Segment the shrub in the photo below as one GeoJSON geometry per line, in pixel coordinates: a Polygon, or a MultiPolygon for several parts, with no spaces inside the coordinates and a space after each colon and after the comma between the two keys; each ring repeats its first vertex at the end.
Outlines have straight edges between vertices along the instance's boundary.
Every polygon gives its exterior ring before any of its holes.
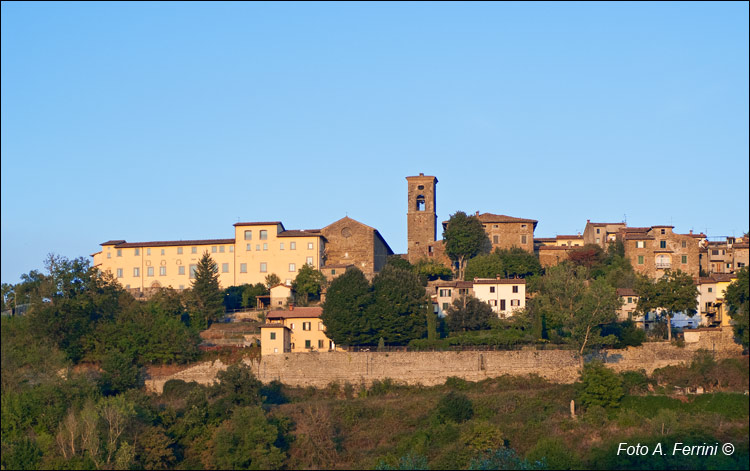
{"type": "Polygon", "coordinates": [[[585,365],[581,378],[581,382],[578,386],[578,398],[583,407],[598,406],[606,408],[611,408],[619,406],[620,401],[624,395],[620,376],[604,366],[601,362],[595,361],[585,365]]]}
{"type": "Polygon", "coordinates": [[[644,370],[638,371],[626,371],[621,373],[622,382],[624,391],[628,394],[640,394],[644,393],[648,390],[648,386],[653,382],[649,379],[644,370]]]}
{"type": "Polygon", "coordinates": [[[446,387],[451,389],[458,390],[466,390],[471,388],[471,384],[467,381],[459,377],[451,376],[446,379],[445,384],[446,387]]]}
{"type": "Polygon", "coordinates": [[[526,455],[527,460],[531,462],[545,462],[549,469],[563,470],[576,469],[581,469],[581,464],[579,458],[561,439],[549,437],[550,438],[542,438],[530,449],[526,455]]]}
{"type": "Polygon", "coordinates": [[[437,414],[441,421],[444,422],[449,420],[458,423],[463,422],[472,418],[474,413],[472,401],[464,394],[451,391],[443,396],[438,403],[437,408],[437,414]]]}

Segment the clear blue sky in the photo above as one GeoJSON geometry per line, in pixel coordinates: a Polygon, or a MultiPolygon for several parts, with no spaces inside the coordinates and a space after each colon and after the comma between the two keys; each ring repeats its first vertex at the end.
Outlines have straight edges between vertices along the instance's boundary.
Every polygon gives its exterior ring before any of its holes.
{"type": "Polygon", "coordinates": [[[489,212],[539,220],[536,237],[582,232],[587,219],[606,222],[626,219],[630,226],[673,224],[677,232],[708,231],[709,236],[739,235],[748,230],[748,42],[748,3],[225,3],[2,3],[2,117],[2,281],[16,283],[22,273],[41,268],[47,252],[72,257],[92,255],[106,239],[138,241],[232,237],[235,221],[281,220],[288,229],[320,228],[346,215],[379,229],[396,253],[406,251],[406,176],[421,173],[438,176],[438,218],[444,220],[457,210],[489,212]]]}

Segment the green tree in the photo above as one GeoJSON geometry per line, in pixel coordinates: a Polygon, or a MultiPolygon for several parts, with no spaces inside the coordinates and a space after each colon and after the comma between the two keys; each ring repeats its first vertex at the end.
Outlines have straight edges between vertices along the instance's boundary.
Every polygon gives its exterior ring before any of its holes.
{"type": "Polygon", "coordinates": [[[269,294],[268,288],[262,283],[257,283],[254,285],[244,285],[242,293],[242,307],[247,308],[253,308],[257,306],[257,296],[260,296],[269,294]]]}
{"type": "Polygon", "coordinates": [[[488,304],[472,296],[462,295],[461,297],[454,300],[452,304],[447,310],[447,324],[451,332],[478,330],[489,328],[490,320],[497,317],[488,304]]]}
{"type": "Polygon", "coordinates": [[[375,337],[370,339],[367,344],[375,344],[378,338],[382,337],[386,343],[394,345],[406,345],[410,340],[425,337],[427,332],[427,314],[434,315],[430,312],[431,305],[424,289],[418,278],[413,272],[391,266],[387,266],[372,280],[373,302],[366,311],[368,320],[367,325],[375,328],[375,337]]]}
{"type": "Polygon", "coordinates": [[[379,338],[376,327],[367,315],[368,308],[372,302],[372,294],[369,283],[363,273],[355,267],[351,267],[343,274],[332,281],[328,289],[321,319],[326,327],[326,335],[336,343],[342,345],[350,345],[371,344],[379,338]]]}
{"type": "Polygon", "coordinates": [[[386,265],[393,265],[400,268],[409,270],[413,270],[413,265],[406,259],[399,255],[392,255],[387,257],[386,265]]]}
{"type": "Polygon", "coordinates": [[[616,340],[613,336],[601,337],[601,325],[616,321],[616,309],[621,305],[615,289],[603,280],[587,281],[587,269],[564,263],[548,269],[545,275],[534,280],[532,290],[538,293],[530,301],[530,309],[534,316],[544,316],[544,324],[548,330],[554,329],[569,343],[575,346],[581,358],[586,350],[598,345],[612,343],[616,340]]]}
{"type": "Polygon", "coordinates": [[[220,371],[217,375],[218,382],[213,385],[213,394],[220,397],[231,406],[237,405],[240,406],[257,405],[261,403],[261,397],[260,393],[263,386],[261,382],[255,377],[250,366],[241,363],[228,366],[226,370],[220,371]]]}
{"type": "Polygon", "coordinates": [[[265,277],[265,284],[267,289],[269,289],[281,283],[281,279],[275,273],[271,273],[265,277]]]}
{"type": "Polygon", "coordinates": [[[319,299],[322,290],[326,283],[325,275],[320,271],[308,264],[304,264],[300,269],[295,279],[292,284],[292,288],[294,289],[301,305],[307,305],[311,297],[315,299],[319,299]]]}
{"type": "Polygon", "coordinates": [[[492,254],[481,254],[468,261],[464,277],[465,280],[470,281],[476,278],[493,278],[499,275],[504,278],[515,277],[525,278],[534,275],[540,275],[543,271],[536,255],[518,247],[514,247],[510,249],[496,249],[492,254]]]}
{"type": "Polygon", "coordinates": [[[744,347],[748,349],[750,329],[749,321],[750,303],[750,279],[748,267],[744,267],[737,272],[737,279],[726,288],[725,299],[728,305],[732,321],[734,333],[744,347]]]}
{"type": "Polygon", "coordinates": [[[413,267],[413,271],[419,276],[431,281],[436,279],[449,280],[452,276],[452,269],[433,259],[423,258],[416,262],[416,263],[413,267]]]}
{"type": "Polygon", "coordinates": [[[454,422],[459,423],[469,420],[473,417],[474,413],[472,401],[466,395],[459,392],[450,391],[439,399],[436,409],[436,412],[439,419],[444,422],[449,420],[454,422]]]}
{"type": "Polygon", "coordinates": [[[196,330],[204,330],[208,328],[212,322],[219,320],[224,315],[223,294],[219,285],[219,281],[218,266],[206,250],[198,263],[193,281],[191,283],[192,292],[191,321],[192,327],[196,330]]]}
{"type": "Polygon", "coordinates": [[[118,394],[132,388],[139,387],[142,378],[139,367],[134,361],[132,354],[125,353],[113,347],[102,360],[101,367],[103,372],[100,378],[100,386],[104,395],[109,395],[118,394]]]}
{"type": "Polygon", "coordinates": [[[620,401],[624,395],[622,384],[622,378],[597,360],[586,364],[583,369],[581,379],[581,383],[577,385],[578,393],[578,399],[583,407],[600,406],[606,408],[610,408],[618,406],[620,401]]]}
{"type": "Polygon", "coordinates": [[[269,422],[261,408],[257,406],[247,406],[235,411],[231,419],[223,422],[213,435],[214,460],[218,469],[279,469],[285,458],[285,453],[276,446],[280,433],[278,428],[273,424],[269,422]]]}
{"type": "Polygon", "coordinates": [[[654,280],[640,275],[636,281],[636,291],[639,297],[636,311],[644,315],[650,312],[656,312],[658,316],[666,320],[668,338],[671,342],[671,319],[675,313],[681,312],[692,317],[696,312],[698,291],[693,279],[689,274],[678,270],[674,271],[666,270],[661,278],[654,280]]]}
{"type": "Polygon", "coordinates": [[[457,279],[464,279],[464,273],[467,261],[482,252],[487,253],[491,246],[489,239],[479,218],[475,216],[467,216],[463,211],[458,211],[450,217],[443,233],[443,237],[446,255],[458,265],[457,279]]]}

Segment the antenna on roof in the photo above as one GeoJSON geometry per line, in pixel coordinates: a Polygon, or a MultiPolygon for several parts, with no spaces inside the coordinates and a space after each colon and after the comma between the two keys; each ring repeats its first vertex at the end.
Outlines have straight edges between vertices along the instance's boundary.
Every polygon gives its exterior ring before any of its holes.
{"type": "Polygon", "coordinates": [[[623,222],[626,226],[627,224],[627,218],[626,214],[623,214],[623,222]]]}

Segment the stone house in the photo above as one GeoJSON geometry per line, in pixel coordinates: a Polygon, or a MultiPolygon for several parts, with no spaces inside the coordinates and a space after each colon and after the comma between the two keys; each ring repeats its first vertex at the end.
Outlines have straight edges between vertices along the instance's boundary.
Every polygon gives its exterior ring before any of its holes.
{"type": "Polygon", "coordinates": [[[378,230],[348,217],[344,217],[332,223],[320,230],[326,241],[324,253],[324,267],[331,270],[323,270],[324,274],[329,274],[334,277],[343,272],[346,266],[352,265],[357,267],[370,279],[384,267],[388,256],[393,255],[393,251],[378,230]]]}
{"type": "Polygon", "coordinates": [[[653,278],[661,278],[667,269],[674,271],[678,269],[697,278],[699,274],[699,241],[706,236],[702,234],[678,234],[673,232],[673,226],[661,225],[641,228],[621,228],[618,234],[618,239],[622,241],[626,256],[630,261],[635,271],[653,278]]]}
{"type": "Polygon", "coordinates": [[[534,249],[539,259],[540,265],[544,268],[554,266],[567,259],[570,252],[575,249],[584,245],[584,239],[580,233],[577,235],[559,235],[553,238],[534,238],[534,249]]]}
{"type": "Polygon", "coordinates": [[[605,249],[607,248],[609,243],[616,241],[619,231],[627,226],[625,222],[615,223],[593,223],[589,220],[587,220],[583,236],[584,244],[595,244],[605,249]]]}
{"type": "Polygon", "coordinates": [[[457,280],[453,281],[436,280],[428,282],[427,291],[432,301],[434,312],[443,318],[446,315],[446,311],[453,301],[465,295],[474,295],[473,286],[473,282],[469,281],[461,281],[457,280]]]}
{"type": "Polygon", "coordinates": [[[700,268],[703,273],[708,274],[730,274],[735,272],[748,264],[748,244],[747,239],[743,238],[726,237],[726,240],[720,241],[710,241],[704,240],[700,248],[700,268]]]}
{"type": "MultiPolygon", "coordinates": [[[[534,249],[534,231],[538,223],[538,220],[520,218],[489,213],[484,213],[480,214],[477,210],[476,215],[482,223],[492,245],[491,251],[498,249],[509,249],[517,247],[533,253],[534,249]]],[[[445,221],[444,226],[448,223],[445,221]]]]}

